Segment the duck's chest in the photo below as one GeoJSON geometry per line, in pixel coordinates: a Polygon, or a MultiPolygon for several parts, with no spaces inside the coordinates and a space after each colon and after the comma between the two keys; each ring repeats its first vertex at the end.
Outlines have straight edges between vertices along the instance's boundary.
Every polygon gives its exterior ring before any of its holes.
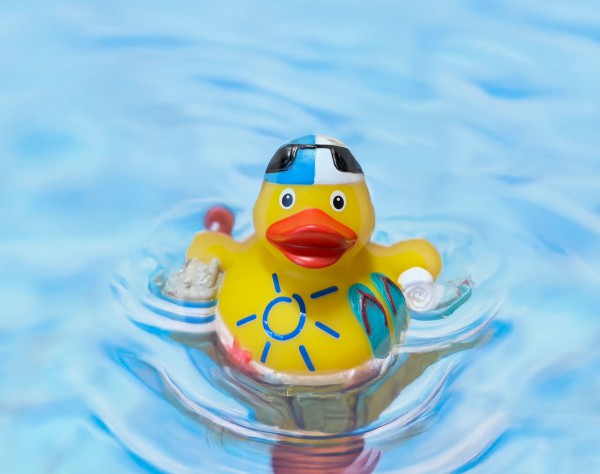
{"type": "Polygon", "coordinates": [[[349,272],[331,275],[323,272],[313,275],[291,275],[273,268],[265,271],[259,267],[235,266],[225,274],[219,297],[218,309],[221,325],[238,347],[245,351],[251,359],[276,370],[304,373],[350,369],[374,357],[385,357],[393,344],[395,334],[402,330],[398,324],[406,325],[404,301],[400,291],[391,280],[380,274],[353,275],[349,272]]]}

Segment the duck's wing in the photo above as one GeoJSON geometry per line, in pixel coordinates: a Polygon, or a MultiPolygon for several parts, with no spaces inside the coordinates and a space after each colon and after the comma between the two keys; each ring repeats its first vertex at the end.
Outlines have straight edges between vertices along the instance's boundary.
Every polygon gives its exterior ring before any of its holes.
{"type": "Polygon", "coordinates": [[[409,269],[415,267],[419,267],[425,269],[432,275],[434,279],[438,276],[442,268],[442,260],[440,255],[436,248],[429,242],[423,239],[411,239],[387,246],[371,243],[367,247],[373,261],[374,267],[386,275],[390,275],[393,279],[397,279],[400,274],[409,269]]]}
{"type": "Polygon", "coordinates": [[[196,234],[185,256],[188,260],[194,258],[205,263],[209,263],[216,257],[219,261],[222,269],[225,271],[230,268],[240,255],[249,250],[256,241],[255,235],[242,242],[237,241],[230,236],[224,233],[209,231],[203,231],[196,234]]]}

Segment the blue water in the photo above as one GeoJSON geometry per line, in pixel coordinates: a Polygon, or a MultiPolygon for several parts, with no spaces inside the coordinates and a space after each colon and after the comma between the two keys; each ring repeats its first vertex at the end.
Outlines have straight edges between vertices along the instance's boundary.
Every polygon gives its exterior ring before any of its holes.
{"type": "Polygon", "coordinates": [[[346,141],[366,172],[378,217],[377,239],[385,242],[418,235],[430,238],[445,254],[444,282],[468,277],[474,281],[473,298],[443,324],[414,321],[408,342],[413,354],[422,354],[420,369],[376,420],[357,421],[332,447],[333,452],[360,452],[349,472],[591,472],[600,470],[600,183],[600,7],[596,1],[310,2],[106,2],[5,2],[0,8],[0,382],[0,471],[15,473],[193,473],[268,473],[281,457],[319,465],[335,455],[317,457],[319,447],[304,450],[294,437],[297,430],[285,416],[268,425],[247,402],[226,389],[235,387],[195,338],[172,337],[135,319],[135,300],[155,262],[177,264],[206,202],[227,202],[238,211],[239,235],[249,231],[249,213],[268,159],[282,142],[309,133],[324,133],[346,141]]]}

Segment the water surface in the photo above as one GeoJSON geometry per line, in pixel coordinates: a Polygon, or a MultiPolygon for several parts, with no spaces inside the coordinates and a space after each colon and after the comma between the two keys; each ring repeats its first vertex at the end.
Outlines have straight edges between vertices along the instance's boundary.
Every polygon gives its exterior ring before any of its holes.
{"type": "MultiPolygon", "coordinates": [[[[446,281],[469,275],[475,283],[473,300],[463,307],[465,312],[501,298],[504,302],[481,343],[420,365],[426,368],[378,420],[398,420],[386,429],[346,440],[340,459],[367,472],[590,472],[600,468],[599,338],[600,139],[600,7],[593,0],[533,2],[513,1],[393,2],[169,2],[8,3],[0,7],[0,260],[3,270],[0,282],[0,468],[17,473],[58,472],[271,472],[271,464],[310,458],[294,443],[274,454],[269,436],[222,426],[224,415],[253,422],[248,405],[210,385],[211,358],[189,348],[193,342],[173,339],[133,324],[110,285],[145,253],[176,258],[194,229],[195,198],[227,201],[239,210],[242,233],[267,160],[282,142],[308,133],[325,133],[347,142],[365,170],[377,210],[379,240],[425,235],[444,251],[446,281]],[[216,401],[223,410],[212,423],[186,402],[216,401]],[[167,374],[186,397],[175,397],[167,374]],[[394,416],[416,412],[414,419],[394,416]]],[[[336,457],[336,449],[324,445],[325,458],[336,457]]]]}

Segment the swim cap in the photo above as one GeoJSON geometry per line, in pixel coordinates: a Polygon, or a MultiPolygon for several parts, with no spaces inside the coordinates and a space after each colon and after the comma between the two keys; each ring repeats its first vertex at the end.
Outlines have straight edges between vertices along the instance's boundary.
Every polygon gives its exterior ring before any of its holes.
{"type": "Polygon", "coordinates": [[[279,184],[303,185],[322,184],[351,184],[364,180],[364,175],[359,164],[346,145],[337,139],[321,135],[308,135],[292,141],[279,148],[271,160],[265,172],[264,181],[279,184]]]}

